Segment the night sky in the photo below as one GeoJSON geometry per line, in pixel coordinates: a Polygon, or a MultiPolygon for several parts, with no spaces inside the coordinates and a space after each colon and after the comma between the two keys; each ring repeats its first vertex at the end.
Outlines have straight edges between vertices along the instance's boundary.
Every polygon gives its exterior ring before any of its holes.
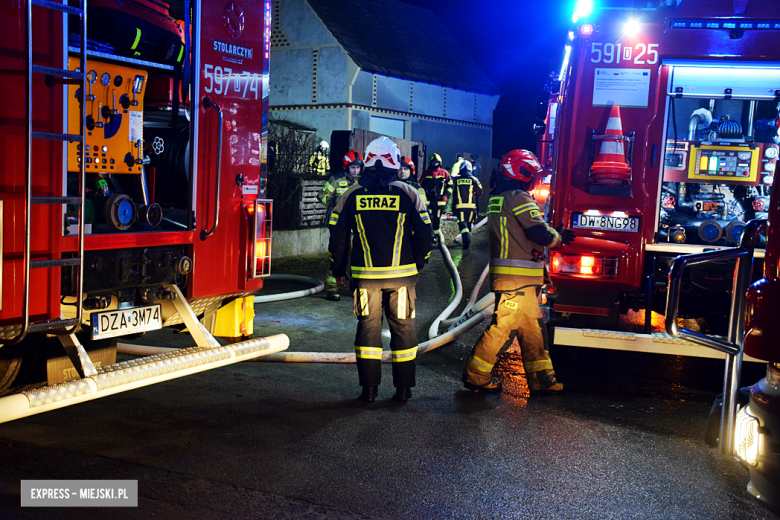
{"type": "MultiPolygon", "coordinates": [[[[531,129],[533,122],[533,105],[551,71],[560,71],[565,44],[573,10],[574,0],[550,0],[542,1],[514,0],[401,0],[407,3],[430,9],[450,31],[499,89],[502,95],[494,114],[493,156],[499,158],[511,149],[524,148],[535,150],[535,139],[531,129]]],[[[418,30],[424,33],[426,28],[421,26],[418,30]]]]}

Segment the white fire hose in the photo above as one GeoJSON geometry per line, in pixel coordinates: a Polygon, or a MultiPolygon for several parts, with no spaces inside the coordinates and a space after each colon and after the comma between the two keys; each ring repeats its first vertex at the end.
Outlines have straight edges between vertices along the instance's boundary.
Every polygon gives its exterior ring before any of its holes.
{"type": "MultiPolygon", "coordinates": [[[[428,332],[429,340],[418,344],[418,354],[433,350],[451,342],[489,317],[493,312],[494,295],[492,291],[475,304],[476,297],[487,276],[488,270],[486,266],[472,292],[466,307],[458,318],[447,319],[459,304],[463,294],[463,288],[459,273],[444,242],[444,235],[439,230],[442,256],[453,279],[456,290],[452,300],[442,313],[435,319],[428,332]],[[442,334],[438,333],[440,325],[450,327],[442,334]]],[[[254,360],[273,362],[331,363],[356,363],[355,353],[299,352],[278,352],[260,357],[254,360]]],[[[322,282],[313,278],[291,275],[272,275],[269,279],[309,282],[317,285],[315,288],[254,298],[256,303],[286,300],[320,292],[324,286],[322,282]]],[[[139,356],[168,353],[178,349],[119,343],[117,353],[139,356]]],[[[391,351],[382,351],[382,361],[391,361],[391,351]]],[[[485,223],[485,218],[472,229],[476,229],[485,223]]]]}

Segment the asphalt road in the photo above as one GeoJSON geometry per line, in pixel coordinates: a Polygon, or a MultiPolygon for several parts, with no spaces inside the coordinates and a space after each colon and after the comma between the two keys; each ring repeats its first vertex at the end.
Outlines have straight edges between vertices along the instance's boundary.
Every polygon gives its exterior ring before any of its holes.
{"type": "MultiPolygon", "coordinates": [[[[463,390],[458,380],[465,357],[485,324],[452,344],[418,357],[418,384],[406,405],[391,400],[390,365],[384,365],[379,399],[371,405],[358,402],[357,374],[354,365],[246,362],[0,425],[0,518],[102,518],[423,519],[747,519],[774,518],[747,494],[748,471],[703,443],[703,436],[712,401],[722,385],[722,361],[552,346],[551,350],[558,377],[568,385],[565,395],[529,398],[517,359],[511,355],[505,363],[506,394],[484,396],[463,390]],[[20,508],[20,480],[49,479],[138,479],[138,508],[20,508]]],[[[288,333],[292,351],[351,352],[355,325],[350,298],[330,303],[322,295],[256,306],[255,336],[288,333]]],[[[423,341],[429,324],[451,297],[453,287],[439,254],[435,252],[418,285],[418,337],[423,341]]],[[[487,259],[485,236],[479,232],[470,252],[451,249],[468,289],[472,286],[487,259]]],[[[189,345],[186,337],[168,330],[149,334],[135,342],[162,346],[189,345]]],[[[763,372],[761,366],[747,366],[745,382],[753,383],[763,372]]],[[[297,268],[323,278],[320,266],[302,261],[297,268]]],[[[268,292],[286,290],[286,285],[268,283],[268,292]]]]}

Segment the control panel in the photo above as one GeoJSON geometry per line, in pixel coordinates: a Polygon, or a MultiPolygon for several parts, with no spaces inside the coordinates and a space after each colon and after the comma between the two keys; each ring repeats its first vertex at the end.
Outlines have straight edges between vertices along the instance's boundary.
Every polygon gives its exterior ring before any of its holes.
{"type": "MultiPolygon", "coordinates": [[[[148,75],[145,70],[94,60],[88,60],[87,81],[88,88],[86,106],[85,170],[89,172],[109,174],[141,174],[143,166],[143,101],[148,75]]],[[[69,86],[68,125],[70,133],[79,133],[78,127],[80,114],[80,86],[69,86]]],[[[68,171],[79,171],[81,143],[69,143],[68,148],[68,171]]],[[[80,58],[69,56],[69,70],[80,69],[80,58]]]]}
{"type": "Polygon", "coordinates": [[[663,178],[664,182],[677,182],[719,184],[771,185],[779,153],[778,145],[768,143],[740,143],[684,141],[675,141],[668,140],[663,165],[664,171],[663,178]]]}

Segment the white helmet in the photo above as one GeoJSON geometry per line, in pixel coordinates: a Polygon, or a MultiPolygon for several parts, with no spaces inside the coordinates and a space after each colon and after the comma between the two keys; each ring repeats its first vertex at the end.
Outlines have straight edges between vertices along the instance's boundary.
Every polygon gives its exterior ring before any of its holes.
{"type": "Polygon", "coordinates": [[[321,141],[319,145],[319,147],[323,150],[321,151],[326,151],[329,147],[329,146],[328,142],[324,141],[321,141]]]}
{"type": "Polygon", "coordinates": [[[464,159],[460,166],[459,172],[462,173],[466,173],[470,175],[472,171],[473,167],[471,163],[467,160],[464,159]],[[466,170],[466,172],[463,171],[466,170]]]}
{"type": "Polygon", "coordinates": [[[400,165],[401,157],[400,151],[396,143],[387,137],[383,136],[374,140],[367,145],[365,156],[365,164],[366,168],[382,166],[378,169],[398,170],[400,165]]]}

